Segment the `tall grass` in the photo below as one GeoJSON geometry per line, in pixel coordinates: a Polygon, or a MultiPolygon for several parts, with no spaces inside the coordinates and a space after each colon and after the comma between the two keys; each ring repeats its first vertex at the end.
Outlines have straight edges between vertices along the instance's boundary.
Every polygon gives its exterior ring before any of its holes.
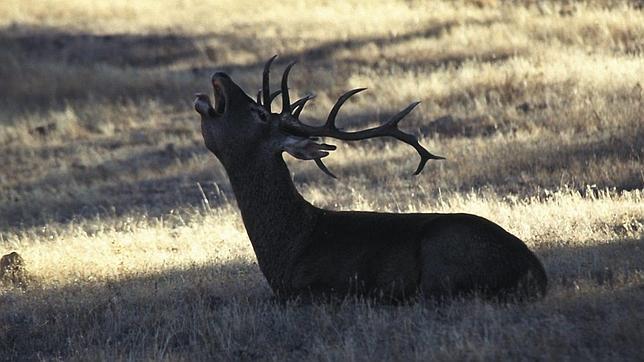
{"type": "Polygon", "coordinates": [[[489,360],[512,359],[638,360],[643,352],[644,191],[642,94],[644,14],[636,2],[480,1],[433,2],[415,1],[270,2],[262,5],[248,1],[9,1],[0,3],[0,255],[16,250],[24,257],[28,278],[27,286],[0,285],[0,360],[45,359],[229,360],[234,359],[306,360],[489,360]],[[285,305],[275,302],[257,266],[223,168],[204,147],[191,103],[193,93],[209,91],[209,75],[216,69],[226,70],[251,96],[258,90],[264,59],[279,52],[276,76],[288,60],[301,61],[291,74],[291,89],[297,96],[313,91],[318,95],[302,115],[310,123],[322,121],[339,95],[350,87],[370,87],[343,108],[338,122],[349,130],[377,124],[415,99],[423,102],[400,126],[419,136],[424,146],[448,160],[430,163],[420,177],[410,177],[417,161],[413,149],[387,141],[342,143],[326,163],[341,179],[326,178],[313,164],[286,157],[298,188],[307,199],[320,207],[395,212],[469,212],[489,218],[525,240],[544,263],[551,285],[546,299],[528,305],[499,305],[476,300],[394,306],[373,305],[372,301],[349,299],[338,305],[285,305]]]}

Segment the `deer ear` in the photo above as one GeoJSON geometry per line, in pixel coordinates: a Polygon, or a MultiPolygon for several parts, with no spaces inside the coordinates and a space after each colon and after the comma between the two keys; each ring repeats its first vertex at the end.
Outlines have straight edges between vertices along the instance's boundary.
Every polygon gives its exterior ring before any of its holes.
{"type": "Polygon", "coordinates": [[[322,143],[322,144],[317,143],[310,139],[292,136],[286,136],[281,143],[281,150],[287,152],[292,156],[299,159],[306,160],[318,159],[329,155],[328,151],[332,151],[336,149],[336,146],[322,143]]]}

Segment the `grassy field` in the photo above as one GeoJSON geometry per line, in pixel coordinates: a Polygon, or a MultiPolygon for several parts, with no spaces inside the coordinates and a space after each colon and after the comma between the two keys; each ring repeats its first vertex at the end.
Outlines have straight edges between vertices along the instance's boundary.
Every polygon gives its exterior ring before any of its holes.
{"type": "Polygon", "coordinates": [[[160,1],[4,0],[0,8],[0,256],[15,250],[23,256],[29,278],[24,286],[0,280],[0,360],[508,360],[641,360],[644,350],[644,14],[641,1],[590,1],[586,3],[535,1],[282,1],[278,2],[166,0],[160,1]],[[274,301],[256,262],[223,168],[203,145],[192,101],[195,92],[210,92],[209,77],[214,70],[225,70],[253,96],[259,88],[263,62],[277,53],[276,74],[288,61],[299,60],[289,79],[295,96],[315,91],[317,97],[304,113],[304,121],[323,120],[340,93],[354,87],[370,87],[344,107],[339,121],[348,128],[372,126],[416,99],[423,102],[401,125],[447,161],[430,162],[421,176],[411,176],[418,159],[411,148],[387,140],[344,144],[325,162],[340,180],[328,179],[311,163],[287,158],[298,188],[307,199],[320,207],[401,212],[467,212],[487,217],[522,238],[544,263],[551,284],[546,299],[526,305],[499,305],[475,299],[437,305],[429,302],[406,306],[378,306],[367,300],[348,300],[338,305],[283,305],[274,301]]]}

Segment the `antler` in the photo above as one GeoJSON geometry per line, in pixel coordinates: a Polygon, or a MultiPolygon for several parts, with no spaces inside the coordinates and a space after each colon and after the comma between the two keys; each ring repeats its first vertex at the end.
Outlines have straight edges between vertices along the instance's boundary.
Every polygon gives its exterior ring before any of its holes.
{"type": "MultiPolygon", "coordinates": [[[[263,72],[263,82],[261,94],[263,98],[263,105],[265,110],[270,113],[271,111],[271,100],[272,102],[270,90],[269,79],[270,67],[272,63],[277,57],[277,55],[272,56],[266,63],[263,72]]],[[[258,96],[259,99],[259,93],[258,96]]]]}
{"type": "MultiPolygon", "coordinates": [[[[308,137],[328,137],[348,141],[354,141],[379,137],[393,137],[413,147],[418,153],[420,157],[420,162],[414,174],[418,176],[430,159],[444,159],[443,157],[432,154],[419,143],[418,138],[411,134],[404,132],[398,128],[398,123],[421,102],[414,102],[390,118],[382,125],[364,130],[352,132],[345,132],[338,129],[335,123],[338,112],[344,103],[352,96],[367,89],[359,88],[348,91],[341,96],[332,108],[323,126],[311,126],[303,123],[299,120],[299,116],[307,101],[315,97],[312,95],[308,95],[291,104],[288,89],[288,75],[295,62],[288,64],[283,74],[281,85],[282,103],[282,110],[280,120],[280,127],[296,135],[308,137]]],[[[263,86],[264,108],[270,112],[270,103],[274,97],[266,97],[270,94],[269,81],[269,68],[276,56],[273,56],[265,65],[263,76],[263,86]]],[[[336,178],[328,169],[320,158],[315,158],[316,165],[324,172],[331,177],[336,178]]],[[[275,97],[281,91],[276,91],[275,97]]]]}

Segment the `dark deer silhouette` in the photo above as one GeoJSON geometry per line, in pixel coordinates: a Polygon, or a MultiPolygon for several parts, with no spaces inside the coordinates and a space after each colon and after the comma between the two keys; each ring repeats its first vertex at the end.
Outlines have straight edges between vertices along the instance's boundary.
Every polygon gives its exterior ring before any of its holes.
{"type": "Polygon", "coordinates": [[[321,160],[336,146],[318,142],[319,136],[345,140],[359,140],[376,137],[393,137],[412,146],[420,156],[420,163],[414,174],[420,173],[429,159],[440,159],[420,145],[417,138],[398,129],[398,122],[419,103],[412,103],[381,126],[354,132],[340,131],[334,123],[341,104],[364,88],[352,90],[341,96],[330,112],[325,124],[317,127],[301,123],[298,118],[306,102],[313,97],[308,96],[291,103],[287,84],[288,74],[294,62],[287,66],[282,79],[281,90],[271,93],[269,87],[269,70],[274,57],[266,63],[263,75],[263,87],[254,101],[227,74],[219,72],[213,75],[214,107],[207,95],[197,93],[194,105],[201,118],[202,132],[206,147],[216,155],[226,169],[249,237],[257,257],[259,266],[275,294],[281,298],[342,298],[348,295],[368,296],[388,301],[406,300],[417,296],[441,298],[473,294],[494,298],[536,299],[546,294],[547,278],[541,263],[522,241],[491,221],[474,215],[425,213],[405,214],[327,210],[314,207],[297,192],[282,156],[284,151],[299,159],[312,160],[328,175],[333,176],[321,160]],[[271,101],[281,93],[282,109],[280,113],[271,113],[271,101]]]}

